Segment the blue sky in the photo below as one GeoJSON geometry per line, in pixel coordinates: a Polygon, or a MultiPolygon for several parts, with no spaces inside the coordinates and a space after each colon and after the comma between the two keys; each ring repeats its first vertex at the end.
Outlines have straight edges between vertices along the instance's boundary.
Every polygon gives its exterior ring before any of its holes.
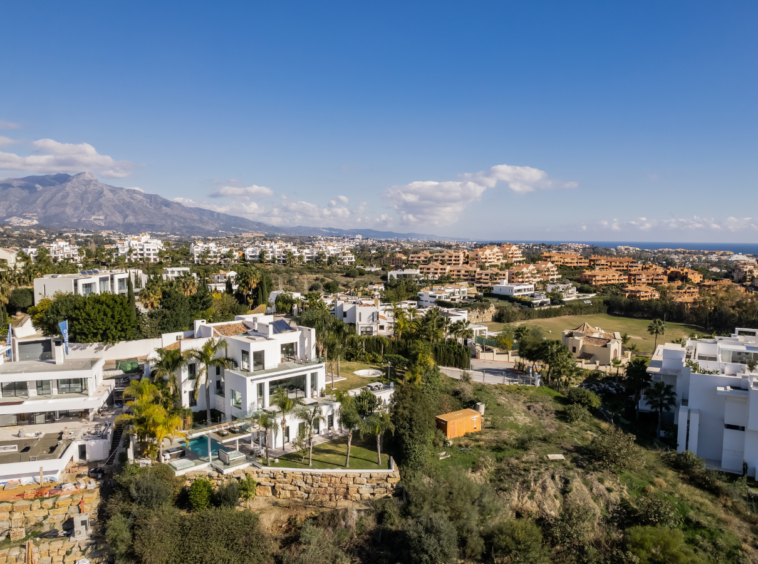
{"type": "Polygon", "coordinates": [[[3,61],[0,71],[0,176],[24,176],[35,173],[90,171],[108,184],[129,187],[274,224],[375,228],[477,238],[506,239],[754,242],[758,233],[758,115],[755,96],[758,83],[758,4],[751,2],[695,2],[681,2],[229,2],[5,2],[0,7],[3,61]]]}

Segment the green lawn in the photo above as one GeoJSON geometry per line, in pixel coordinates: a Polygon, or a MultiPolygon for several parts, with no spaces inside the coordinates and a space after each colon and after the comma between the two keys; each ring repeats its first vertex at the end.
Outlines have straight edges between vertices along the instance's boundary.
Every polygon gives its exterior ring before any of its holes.
{"type": "MultiPolygon", "coordinates": [[[[374,378],[362,377],[355,374],[355,371],[366,369],[378,369],[383,370],[386,378],[386,365],[382,366],[374,364],[370,364],[357,362],[348,362],[342,361],[340,364],[340,375],[347,379],[335,382],[334,388],[337,390],[346,390],[358,388],[365,386],[370,383],[381,380],[381,378],[374,378]]],[[[331,389],[331,363],[327,366],[326,385],[326,390],[328,394],[331,389]]],[[[335,377],[336,375],[336,362],[335,364],[335,377]]]]}
{"type": "MultiPolygon", "coordinates": [[[[351,448],[350,469],[380,470],[389,468],[389,454],[382,452],[382,466],[377,465],[376,438],[367,436],[362,439],[359,433],[354,433],[351,448]]],[[[346,456],[347,444],[347,438],[341,438],[315,446],[313,450],[313,469],[344,469],[346,456]]],[[[275,464],[272,457],[272,467],[300,468],[308,468],[307,448],[305,459],[301,461],[303,452],[291,453],[279,458],[279,463],[275,464]]],[[[261,463],[265,464],[265,457],[261,463]]]]}
{"type": "MultiPolygon", "coordinates": [[[[603,314],[591,314],[593,315],[569,316],[519,322],[513,325],[539,326],[549,338],[560,339],[563,330],[575,328],[586,322],[607,332],[614,332],[627,333],[630,337],[629,344],[636,343],[640,352],[653,353],[654,337],[648,334],[647,328],[651,320],[620,317],[603,314]]],[[[667,322],[665,335],[658,338],[658,343],[669,342],[681,337],[686,337],[693,332],[702,332],[702,328],[692,325],[667,322]]],[[[501,330],[504,324],[500,323],[486,323],[491,332],[501,330]]]]}

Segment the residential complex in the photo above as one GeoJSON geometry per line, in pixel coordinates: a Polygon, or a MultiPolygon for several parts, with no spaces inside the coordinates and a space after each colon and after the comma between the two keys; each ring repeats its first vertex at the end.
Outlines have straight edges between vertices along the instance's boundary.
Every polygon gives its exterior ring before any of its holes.
{"type": "Polygon", "coordinates": [[[157,262],[161,260],[160,254],[163,249],[163,241],[153,238],[147,234],[143,233],[138,236],[132,236],[117,242],[116,247],[118,256],[125,256],[129,261],[152,262],[157,262]]]}
{"type": "MultiPolygon", "coordinates": [[[[50,259],[56,262],[63,260],[70,260],[77,263],[80,260],[79,251],[76,245],[72,245],[70,242],[58,239],[50,243],[44,243],[39,246],[45,248],[49,253],[50,259]]],[[[36,260],[38,253],[38,247],[22,248],[22,251],[34,260],[36,260]]]]}
{"type": "Polygon", "coordinates": [[[195,241],[190,246],[190,253],[196,263],[207,262],[216,263],[220,261],[223,256],[228,253],[231,249],[227,247],[219,247],[215,242],[205,243],[199,241],[195,241]]]}
{"type": "Polygon", "coordinates": [[[251,247],[247,247],[243,252],[247,261],[259,261],[263,255],[266,262],[271,262],[285,265],[290,257],[297,262],[307,263],[320,262],[330,262],[334,260],[337,264],[349,266],[355,263],[354,255],[350,249],[356,245],[353,241],[335,241],[317,240],[314,244],[305,246],[281,242],[283,241],[264,242],[251,247]]]}
{"type": "Polygon", "coordinates": [[[435,306],[438,300],[450,302],[460,302],[464,300],[468,297],[468,288],[466,284],[453,284],[451,285],[437,286],[430,289],[426,288],[420,291],[418,295],[418,302],[420,306],[425,308],[435,306]]]}
{"type": "Polygon", "coordinates": [[[96,270],[82,271],[77,274],[50,274],[34,280],[34,300],[36,305],[45,297],[52,297],[57,293],[70,293],[84,296],[108,292],[116,294],[124,294],[128,292],[127,279],[131,276],[134,287],[143,287],[147,279],[141,270],[130,269],[126,271],[120,270],[96,270]]]}

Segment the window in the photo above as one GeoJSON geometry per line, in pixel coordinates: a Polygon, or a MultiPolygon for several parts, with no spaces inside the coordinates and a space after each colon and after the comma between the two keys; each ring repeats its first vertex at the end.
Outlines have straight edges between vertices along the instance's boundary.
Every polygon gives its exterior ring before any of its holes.
{"type": "Polygon", "coordinates": [[[87,393],[87,379],[81,378],[83,379],[64,379],[58,380],[58,394],[71,393],[87,393]]]}
{"type": "Polygon", "coordinates": [[[52,393],[51,384],[51,380],[44,380],[36,382],[37,395],[49,395],[52,393]]]}
{"type": "Polygon", "coordinates": [[[298,397],[305,397],[305,375],[301,375],[274,381],[269,383],[269,397],[273,396],[278,388],[284,388],[287,392],[289,397],[295,398],[298,397]]]}
{"type": "Polygon", "coordinates": [[[196,379],[197,375],[196,370],[196,364],[192,363],[187,365],[188,367],[188,376],[190,380],[192,380],[196,379]]]}
{"type": "Polygon", "coordinates": [[[328,429],[332,429],[334,426],[334,416],[333,414],[329,414],[327,420],[327,427],[328,429]]]}
{"type": "Polygon", "coordinates": [[[225,390],[224,381],[223,377],[217,377],[215,385],[215,394],[223,397],[225,394],[225,390]]]}
{"type": "Polygon", "coordinates": [[[110,290],[109,277],[99,278],[99,292],[102,293],[108,292],[110,290]]]}
{"type": "Polygon", "coordinates": [[[242,394],[236,390],[232,390],[231,393],[231,406],[240,409],[242,408],[242,394]]]}
{"type": "Polygon", "coordinates": [[[729,424],[725,424],[725,428],[730,430],[745,431],[745,427],[743,426],[738,426],[729,424]]]}
{"type": "Polygon", "coordinates": [[[283,359],[294,360],[296,359],[297,351],[297,343],[286,343],[281,345],[281,355],[283,359]]]}
{"type": "Polygon", "coordinates": [[[246,371],[250,371],[250,364],[249,351],[245,350],[241,351],[241,366],[242,370],[246,371]]]}
{"type": "Polygon", "coordinates": [[[5,383],[2,383],[2,397],[24,397],[28,396],[28,386],[27,382],[9,382],[5,383]]]}
{"type": "Polygon", "coordinates": [[[343,310],[343,318],[347,318],[347,312],[344,312],[343,310]]]}
{"type": "Polygon", "coordinates": [[[363,335],[373,335],[373,327],[367,326],[360,328],[360,334],[363,335]]]}
{"type": "Polygon", "coordinates": [[[265,388],[264,383],[258,383],[257,386],[257,399],[256,403],[258,408],[262,408],[264,405],[264,398],[265,388]]]}
{"type": "Polygon", "coordinates": [[[194,392],[190,392],[189,395],[189,407],[196,407],[197,405],[197,400],[195,397],[194,392]]]}
{"type": "Polygon", "coordinates": [[[288,444],[290,441],[290,428],[289,426],[284,429],[284,444],[288,444]]]}
{"type": "Polygon", "coordinates": [[[87,296],[91,295],[94,291],[94,283],[89,283],[87,284],[82,284],[81,289],[81,295],[86,296],[87,296]]]}
{"type": "Polygon", "coordinates": [[[125,278],[120,278],[118,281],[118,292],[126,292],[127,290],[127,279],[125,278]]]}
{"type": "Polygon", "coordinates": [[[315,373],[311,373],[311,392],[317,392],[318,390],[318,374],[316,371],[315,373]]]}
{"type": "Polygon", "coordinates": [[[572,352],[575,353],[576,353],[576,348],[574,345],[572,348],[572,352]]]}
{"type": "Polygon", "coordinates": [[[264,369],[264,351],[253,351],[253,370],[255,371],[264,369]]]}
{"type": "Polygon", "coordinates": [[[216,376],[220,376],[221,374],[221,368],[220,366],[216,366],[216,376]]]}

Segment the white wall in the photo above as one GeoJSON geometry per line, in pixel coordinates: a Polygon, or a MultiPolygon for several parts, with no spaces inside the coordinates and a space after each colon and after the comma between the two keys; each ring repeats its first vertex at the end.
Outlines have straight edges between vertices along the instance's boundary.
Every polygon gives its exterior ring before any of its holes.
{"type": "Polygon", "coordinates": [[[131,341],[123,341],[113,345],[108,345],[101,343],[91,343],[87,344],[69,343],[69,350],[68,359],[101,358],[108,360],[118,360],[151,355],[158,348],[164,346],[160,338],[131,341]]]}

